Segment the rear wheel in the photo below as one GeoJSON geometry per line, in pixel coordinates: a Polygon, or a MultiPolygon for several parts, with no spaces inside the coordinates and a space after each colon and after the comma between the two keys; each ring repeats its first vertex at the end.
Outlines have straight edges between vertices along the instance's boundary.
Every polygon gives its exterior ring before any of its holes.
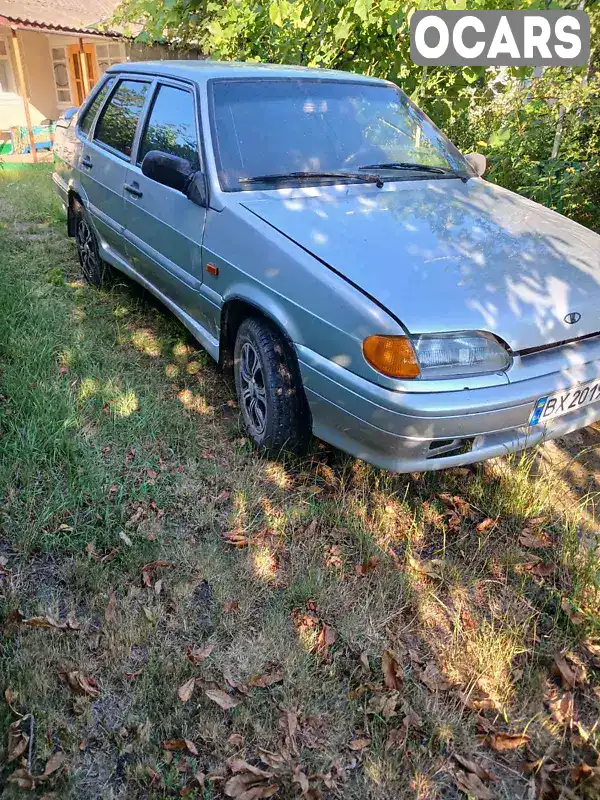
{"type": "Polygon", "coordinates": [[[259,448],[274,456],[284,449],[300,452],[306,451],[311,435],[310,417],[298,367],[290,346],[279,332],[266,320],[252,317],[247,319],[241,324],[236,337],[234,352],[234,372],[238,400],[247,433],[259,448]]]}
{"type": "Polygon", "coordinates": [[[75,213],[75,236],[78,254],[83,276],[85,281],[99,288],[109,282],[111,275],[110,266],[100,258],[97,239],[90,222],[84,209],[80,207],[75,213]]]}

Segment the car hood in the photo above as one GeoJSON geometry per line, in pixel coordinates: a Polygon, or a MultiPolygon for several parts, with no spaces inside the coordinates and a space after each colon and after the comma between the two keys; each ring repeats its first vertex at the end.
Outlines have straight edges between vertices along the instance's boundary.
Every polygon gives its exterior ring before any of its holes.
{"type": "Polygon", "coordinates": [[[543,346],[600,331],[600,236],[570,220],[531,201],[481,179],[461,180],[448,179],[388,183],[383,190],[353,186],[329,188],[311,197],[309,190],[263,194],[242,201],[242,205],[333,269],[389,310],[411,333],[468,330],[487,330],[499,336],[515,351],[543,346]]]}

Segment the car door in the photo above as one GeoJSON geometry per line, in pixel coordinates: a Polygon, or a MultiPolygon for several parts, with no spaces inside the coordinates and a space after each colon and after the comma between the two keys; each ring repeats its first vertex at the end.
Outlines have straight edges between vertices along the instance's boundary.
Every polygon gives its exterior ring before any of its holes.
{"type": "MultiPolygon", "coordinates": [[[[89,137],[84,141],[80,163],[81,184],[86,196],[86,205],[104,245],[108,245],[120,258],[126,258],[123,234],[126,214],[123,196],[128,165],[130,161],[137,128],[152,83],[151,79],[133,78],[123,76],[116,79],[110,89],[110,94],[91,126],[89,137]]],[[[86,115],[80,124],[85,127],[86,115]]]]}
{"type": "Polygon", "coordinates": [[[139,140],[136,163],[129,166],[126,180],[125,203],[127,220],[126,251],[132,266],[179,307],[203,324],[203,315],[198,292],[202,282],[202,266],[201,249],[206,210],[190,200],[182,193],[144,176],[141,170],[141,164],[146,153],[155,150],[185,158],[190,162],[194,170],[201,169],[198,106],[194,87],[183,83],[159,79],[156,84],[139,140]]]}

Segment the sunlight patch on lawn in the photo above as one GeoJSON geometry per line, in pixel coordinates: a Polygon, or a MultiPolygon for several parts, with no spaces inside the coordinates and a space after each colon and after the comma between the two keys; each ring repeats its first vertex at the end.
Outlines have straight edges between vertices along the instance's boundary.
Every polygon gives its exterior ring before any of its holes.
{"type": "Polygon", "coordinates": [[[136,393],[131,390],[124,390],[111,379],[102,384],[97,378],[86,377],[81,381],[78,393],[78,398],[80,402],[95,400],[101,403],[103,408],[119,417],[128,417],[139,409],[139,401],[136,393]]]}
{"type": "Polygon", "coordinates": [[[278,575],[278,563],[275,555],[268,546],[263,545],[253,548],[251,554],[253,574],[260,580],[264,582],[271,583],[277,581],[278,575]]]}
{"type": "Polygon", "coordinates": [[[212,406],[208,405],[205,398],[201,395],[195,394],[189,389],[184,389],[179,392],[177,396],[180,401],[186,410],[202,415],[208,415],[212,414],[214,410],[212,406]]]}
{"type": "Polygon", "coordinates": [[[153,332],[147,328],[140,328],[135,330],[134,330],[131,336],[131,342],[134,347],[142,353],[151,357],[156,358],[161,355],[161,350],[159,342],[153,332]]]}

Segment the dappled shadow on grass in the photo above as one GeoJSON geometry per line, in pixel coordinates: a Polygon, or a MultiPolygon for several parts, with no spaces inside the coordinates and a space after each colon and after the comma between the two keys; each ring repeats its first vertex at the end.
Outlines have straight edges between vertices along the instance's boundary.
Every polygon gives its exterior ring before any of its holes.
{"type": "MultiPolygon", "coordinates": [[[[211,775],[212,796],[221,797],[228,757],[237,755],[265,768],[264,752],[288,748],[281,710],[297,713],[297,764],[327,798],[332,792],[321,776],[337,763],[336,792],[345,798],[456,797],[454,752],[478,762],[498,774],[492,790],[504,799],[527,794],[531,780],[519,763],[546,755],[558,768],[554,780],[575,790],[567,768],[596,757],[598,702],[593,690],[599,676],[582,644],[598,611],[593,499],[580,494],[580,507],[560,502],[566,491],[578,491],[571,468],[550,470],[540,459],[524,456],[442,473],[398,476],[380,471],[315,441],[309,457],[266,460],[252,451],[241,431],[232,387],[172,317],[126,281],[100,294],[80,284],[69,242],[64,244],[61,281],[47,263],[45,243],[9,241],[10,254],[36,294],[18,299],[36,335],[12,315],[14,359],[5,364],[3,437],[13,479],[2,499],[0,599],[3,616],[19,606],[26,617],[49,613],[61,621],[73,614],[80,629],[60,630],[15,626],[3,640],[4,688],[20,693],[13,707],[37,718],[35,771],[55,749],[67,752],[68,769],[52,778],[57,792],[92,798],[166,796],[192,786],[197,770],[211,775]],[[567,691],[550,672],[556,652],[564,649],[586,664],[587,678],[574,692],[575,718],[558,723],[550,703],[567,691]],[[528,733],[530,745],[502,754],[477,738],[485,724],[500,733],[528,733]],[[80,670],[98,681],[100,697],[76,698],[59,675],[66,670],[80,670]],[[381,656],[389,650],[398,664],[396,690],[384,684],[381,656]],[[170,759],[161,743],[179,736],[191,740],[198,754],[177,751],[170,759]],[[283,672],[283,681],[248,689],[250,679],[276,668],[283,672]],[[224,712],[204,692],[217,686],[238,703],[224,712]],[[185,646],[216,646],[201,664],[191,664],[185,646]],[[192,700],[182,703],[176,689],[197,676],[192,700]],[[544,544],[537,549],[518,541],[527,527],[544,544]],[[119,413],[121,398],[136,397],[129,414],[119,413]],[[353,751],[349,743],[368,741],[353,751]]],[[[282,799],[299,794],[290,769],[277,781],[282,799]]],[[[2,725],[16,718],[4,704],[2,725]]],[[[0,768],[3,781],[12,773],[12,765],[0,768]]]]}

